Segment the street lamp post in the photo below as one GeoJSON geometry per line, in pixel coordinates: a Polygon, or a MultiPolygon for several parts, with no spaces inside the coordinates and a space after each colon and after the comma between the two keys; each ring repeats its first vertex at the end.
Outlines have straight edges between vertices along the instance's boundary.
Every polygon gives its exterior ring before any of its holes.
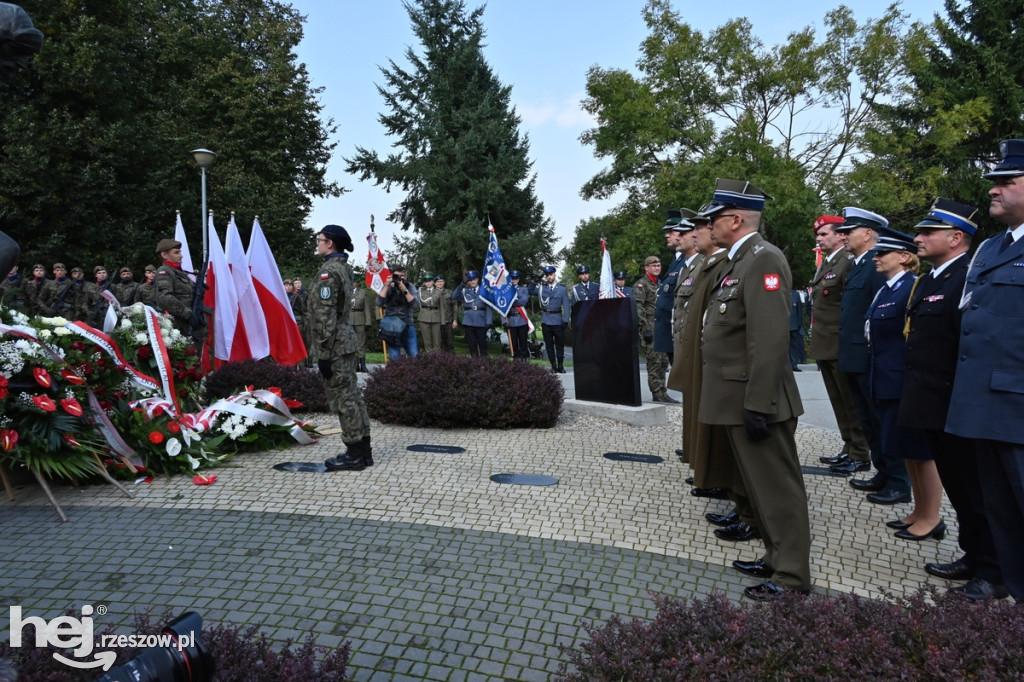
{"type": "Polygon", "coordinates": [[[201,170],[201,200],[202,206],[201,223],[203,250],[203,258],[202,263],[206,263],[208,258],[208,237],[207,214],[207,199],[206,170],[212,163],[217,155],[213,152],[204,148],[199,148],[191,151],[195,161],[201,170]]]}

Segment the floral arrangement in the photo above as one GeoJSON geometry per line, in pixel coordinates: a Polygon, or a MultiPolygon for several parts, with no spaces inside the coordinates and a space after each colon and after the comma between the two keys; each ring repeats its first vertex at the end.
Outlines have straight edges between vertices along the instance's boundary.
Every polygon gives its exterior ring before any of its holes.
{"type": "Polygon", "coordinates": [[[52,477],[75,478],[93,474],[101,465],[133,475],[137,467],[166,473],[187,472],[214,466],[241,451],[313,442],[315,428],[294,419],[289,410],[302,405],[282,397],[279,390],[250,388],[205,408],[199,404],[203,372],[192,341],[178,332],[167,316],[140,304],[120,309],[121,316],[108,333],[58,317],[29,318],[13,310],[0,310],[0,462],[52,477]]]}

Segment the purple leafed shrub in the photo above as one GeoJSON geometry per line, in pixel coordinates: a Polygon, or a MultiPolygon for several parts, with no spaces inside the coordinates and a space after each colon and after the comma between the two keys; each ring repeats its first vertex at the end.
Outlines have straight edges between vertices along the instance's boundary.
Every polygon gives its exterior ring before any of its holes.
{"type": "Polygon", "coordinates": [[[271,360],[246,360],[238,362],[226,363],[206,376],[204,381],[205,391],[204,398],[208,405],[220,398],[228,397],[244,390],[248,386],[253,386],[257,389],[280,388],[284,398],[301,402],[302,406],[292,411],[328,412],[326,394],[322,378],[317,371],[297,366],[282,366],[271,360]]]}
{"type": "MultiPolygon", "coordinates": [[[[315,680],[325,682],[344,682],[349,679],[346,672],[350,653],[349,643],[332,650],[315,645],[311,633],[300,646],[288,640],[283,646],[273,647],[255,625],[247,628],[227,624],[203,627],[202,642],[214,659],[216,682],[290,682],[298,680],[315,680]]],[[[98,679],[97,670],[77,670],[55,660],[52,655],[57,650],[52,646],[36,648],[34,626],[24,627],[22,647],[13,650],[7,641],[0,643],[0,680],[5,672],[4,666],[14,667],[19,682],[81,682],[98,679]]],[[[160,634],[162,627],[153,624],[146,613],[135,617],[135,634],[160,634]]],[[[139,648],[109,648],[118,653],[114,666],[121,666],[139,653],[139,648]]],[[[108,627],[97,635],[113,634],[113,627],[108,627]]],[[[70,610],[67,615],[78,615],[70,610]]]]}
{"type": "Polygon", "coordinates": [[[442,428],[551,428],[557,421],[565,391],[558,378],[541,367],[502,358],[477,358],[438,352],[411,358],[392,359],[386,367],[372,369],[366,383],[364,397],[369,416],[385,423],[442,428]]]}
{"type": "Polygon", "coordinates": [[[562,682],[637,680],[666,681],[725,679],[740,680],[991,680],[1024,679],[1024,610],[1010,600],[979,604],[930,588],[906,598],[870,600],[852,596],[830,597],[789,595],[775,604],[734,604],[720,593],[703,600],[690,601],[654,595],[657,613],[653,621],[611,619],[605,624],[586,628],[590,639],[575,649],[562,648],[569,662],[561,664],[556,679],[562,682]]]}

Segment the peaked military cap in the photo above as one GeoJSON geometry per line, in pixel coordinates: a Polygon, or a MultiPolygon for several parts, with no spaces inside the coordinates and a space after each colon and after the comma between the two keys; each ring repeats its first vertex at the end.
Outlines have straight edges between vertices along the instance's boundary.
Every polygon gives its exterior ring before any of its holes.
{"type": "Polygon", "coordinates": [[[697,213],[687,208],[682,208],[678,209],[669,209],[667,212],[667,220],[662,231],[667,231],[688,232],[693,230],[695,225],[689,220],[697,215],[697,213]]]}
{"type": "Polygon", "coordinates": [[[517,270],[512,270],[509,274],[509,278],[512,279],[520,279],[521,277],[521,273],[517,270]]]}
{"type": "Polygon", "coordinates": [[[480,276],[478,271],[472,270],[468,270],[465,275],[466,280],[478,279],[480,276]]]}
{"type": "Polygon", "coordinates": [[[581,265],[577,267],[577,274],[589,274],[590,270],[589,266],[585,265],[581,265]]]}
{"type": "Polygon", "coordinates": [[[872,250],[876,252],[903,251],[916,254],[918,249],[912,236],[885,226],[878,228],[879,234],[879,238],[872,250]]]}
{"type": "Polygon", "coordinates": [[[882,216],[860,208],[854,207],[844,207],[843,212],[844,223],[835,228],[837,232],[848,232],[857,227],[868,227],[880,233],[882,227],[888,227],[888,220],[882,216]]]}
{"type": "Polygon", "coordinates": [[[626,277],[626,272],[624,271],[615,271],[613,277],[615,279],[623,279],[623,281],[626,277]]]}
{"type": "Polygon", "coordinates": [[[428,273],[428,274],[423,275],[423,281],[432,281],[436,280],[436,276],[428,273]]]}
{"type": "Polygon", "coordinates": [[[979,209],[944,198],[936,198],[925,218],[914,227],[918,229],[959,229],[970,235],[974,235],[978,229],[976,219],[979,209]]]}
{"type": "Polygon", "coordinates": [[[546,274],[552,274],[556,272],[556,268],[552,266],[546,266],[543,268],[543,272],[546,276],[546,274]]]}
{"type": "Polygon", "coordinates": [[[728,207],[732,207],[745,210],[764,211],[765,201],[774,198],[764,192],[750,182],[726,179],[717,179],[712,201],[701,212],[701,216],[709,218],[728,207]]]}
{"type": "Polygon", "coordinates": [[[1024,139],[1007,139],[1000,143],[1000,153],[1003,159],[990,171],[982,176],[986,179],[992,179],[1002,177],[1014,177],[1024,175],[1024,139]]]}

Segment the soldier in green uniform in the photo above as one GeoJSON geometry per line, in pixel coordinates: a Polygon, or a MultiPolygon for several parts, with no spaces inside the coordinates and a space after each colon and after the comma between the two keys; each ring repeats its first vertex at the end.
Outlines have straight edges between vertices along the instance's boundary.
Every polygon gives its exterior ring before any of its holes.
{"type": "Polygon", "coordinates": [[[359,286],[358,281],[353,280],[351,304],[351,323],[357,338],[358,371],[367,372],[366,359],[365,360],[367,331],[372,317],[372,303],[367,298],[367,288],[359,286]]]}
{"type": "Polygon", "coordinates": [[[451,291],[445,288],[445,279],[443,275],[437,274],[435,281],[435,289],[440,296],[440,326],[441,336],[440,349],[449,352],[454,352],[454,335],[452,323],[455,319],[455,303],[451,295],[451,291]]]}
{"type": "Polygon", "coordinates": [[[132,272],[130,268],[126,266],[120,268],[118,273],[119,277],[117,282],[111,284],[111,289],[118,301],[122,306],[126,306],[130,305],[134,302],[137,291],[140,285],[134,281],[132,272]]]}
{"type": "Polygon", "coordinates": [[[436,276],[427,274],[424,278],[424,285],[418,290],[421,304],[418,316],[419,334],[422,344],[424,353],[435,351],[441,349],[441,320],[442,292],[436,288],[436,276]]]}
{"type": "Polygon", "coordinates": [[[22,284],[25,303],[25,313],[30,316],[40,314],[38,298],[46,281],[45,268],[42,264],[35,264],[33,268],[32,278],[22,284]]]}
{"type": "Polygon", "coordinates": [[[645,259],[645,274],[632,285],[633,296],[636,301],[638,316],[638,327],[647,367],[648,385],[653,397],[657,398],[666,395],[665,376],[669,366],[667,354],[653,351],[655,305],[658,297],[662,264],[657,256],[652,255],[645,259]]]}
{"type": "Polygon", "coordinates": [[[347,231],[339,225],[326,225],[317,236],[317,253],[325,259],[314,280],[312,293],[308,298],[307,316],[312,344],[311,353],[318,357],[318,368],[325,381],[329,405],[338,416],[347,451],[324,461],[327,469],[333,471],[345,470],[360,471],[373,464],[369,420],[356,375],[358,360],[357,338],[350,322],[351,297],[353,289],[353,273],[348,261],[348,254],[354,247],[347,231]]]}
{"type": "Polygon", "coordinates": [[[141,302],[146,305],[150,305],[155,291],[155,283],[156,267],[152,265],[145,265],[145,279],[140,284],[135,293],[135,297],[132,303],[141,302]]]}
{"type": "Polygon", "coordinates": [[[25,309],[24,292],[22,287],[23,283],[23,279],[19,273],[19,265],[14,265],[6,277],[0,285],[0,306],[24,313],[25,309]]]}
{"type": "Polygon", "coordinates": [[[204,321],[198,316],[193,320],[192,309],[195,297],[195,285],[181,266],[183,257],[180,242],[170,239],[163,239],[156,245],[156,253],[161,257],[161,264],[157,269],[155,279],[155,290],[150,305],[159,311],[164,311],[172,316],[174,325],[182,334],[188,335],[190,331],[199,334],[205,331],[204,321]]]}
{"type": "Polygon", "coordinates": [[[46,281],[39,295],[38,306],[41,314],[47,316],[62,317],[69,320],[74,318],[78,303],[73,280],[66,275],[66,268],[64,264],[58,262],[53,265],[54,279],[46,281]]]}
{"type": "Polygon", "coordinates": [[[789,359],[789,308],[793,275],[781,250],[765,241],[758,231],[767,194],[747,181],[718,180],[712,203],[701,215],[709,218],[713,243],[728,250],[728,260],[704,314],[702,346],[703,371],[698,419],[701,423],[724,426],[765,545],[765,556],[753,562],[734,561],[735,569],[766,580],[743,591],[746,597],[760,601],[775,600],[786,590],[810,592],[810,533],[806,492],[794,437],[797,417],[804,412],[789,359]]]}

